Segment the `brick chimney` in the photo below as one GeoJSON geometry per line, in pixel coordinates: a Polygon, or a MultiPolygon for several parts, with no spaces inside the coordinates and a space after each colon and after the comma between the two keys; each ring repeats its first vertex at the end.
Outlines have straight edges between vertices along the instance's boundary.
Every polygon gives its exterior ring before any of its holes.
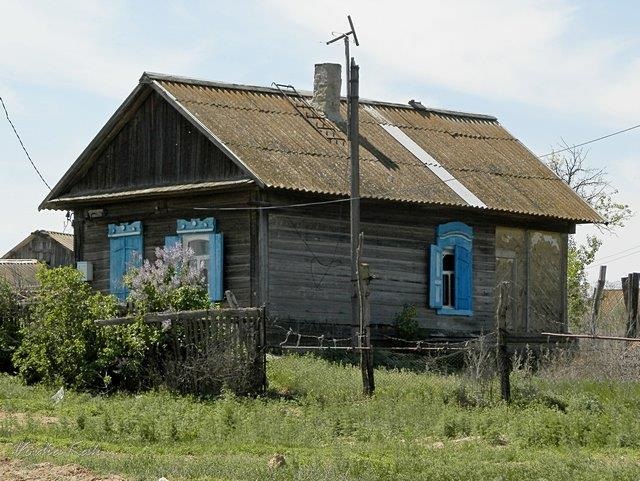
{"type": "Polygon", "coordinates": [[[341,65],[333,63],[321,63],[315,65],[314,83],[312,104],[323,113],[330,120],[336,122],[344,122],[340,114],[341,69],[341,65]]]}

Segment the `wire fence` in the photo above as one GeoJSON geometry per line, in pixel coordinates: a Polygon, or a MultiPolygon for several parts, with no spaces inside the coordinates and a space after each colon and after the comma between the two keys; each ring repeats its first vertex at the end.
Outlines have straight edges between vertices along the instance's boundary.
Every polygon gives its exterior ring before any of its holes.
{"type": "MultiPolygon", "coordinates": [[[[496,313],[495,329],[489,332],[471,333],[464,339],[429,337],[407,339],[396,335],[375,335],[370,345],[364,345],[361,334],[329,325],[324,333],[322,328],[287,324],[276,320],[268,322],[271,334],[268,349],[272,356],[308,356],[347,366],[359,367],[361,351],[367,350],[372,353],[377,388],[401,387],[407,380],[402,375],[394,376],[389,373],[407,373],[431,375],[454,376],[478,386],[485,386],[498,397],[510,400],[510,379],[537,379],[541,381],[601,381],[640,382],[640,338],[628,337],[630,320],[634,315],[621,289],[605,289],[597,311],[593,311],[594,299],[584,299],[585,308],[580,319],[569,319],[563,315],[564,305],[549,293],[539,293],[543,299],[552,299],[547,302],[537,301],[537,308],[530,311],[529,326],[515,321],[519,312],[513,311],[513,296],[519,293],[511,284],[506,283],[503,294],[496,290],[498,309],[496,313]],[[499,302],[503,295],[506,302],[499,302]]],[[[554,281],[561,273],[553,271],[548,274],[554,281]]],[[[546,277],[542,275],[538,286],[543,286],[546,277]]]]}

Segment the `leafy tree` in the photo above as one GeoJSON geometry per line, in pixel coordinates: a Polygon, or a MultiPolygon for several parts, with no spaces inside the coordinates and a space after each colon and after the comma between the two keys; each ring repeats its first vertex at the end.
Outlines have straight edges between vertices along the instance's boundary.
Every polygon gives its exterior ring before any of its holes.
{"type": "MultiPolygon", "coordinates": [[[[569,146],[564,141],[557,152],[553,152],[547,162],[548,166],[594,209],[605,219],[606,223],[597,225],[600,233],[604,235],[613,233],[616,229],[624,226],[626,221],[630,219],[634,214],[628,205],[615,200],[618,193],[609,180],[607,171],[603,168],[595,168],[588,165],[586,161],[588,151],[582,148],[569,146]]],[[[577,329],[590,307],[590,288],[587,281],[586,268],[594,262],[598,251],[602,243],[602,239],[597,236],[588,236],[584,244],[578,245],[574,237],[570,235],[568,258],[568,302],[569,320],[577,329]]]]}
{"type": "Polygon", "coordinates": [[[20,342],[20,321],[21,311],[19,296],[8,282],[4,279],[0,279],[0,371],[9,372],[13,372],[13,365],[11,359],[14,352],[20,342]]]}
{"type": "Polygon", "coordinates": [[[104,357],[102,352],[103,340],[93,321],[98,318],[112,317],[115,313],[116,303],[115,298],[98,293],[94,293],[78,271],[70,267],[63,267],[52,269],[41,266],[36,274],[39,284],[34,306],[32,320],[20,330],[24,338],[12,358],[20,376],[27,383],[43,382],[49,384],[61,384],[66,387],[85,389],[94,388],[103,384],[103,376],[112,361],[104,357]]]}

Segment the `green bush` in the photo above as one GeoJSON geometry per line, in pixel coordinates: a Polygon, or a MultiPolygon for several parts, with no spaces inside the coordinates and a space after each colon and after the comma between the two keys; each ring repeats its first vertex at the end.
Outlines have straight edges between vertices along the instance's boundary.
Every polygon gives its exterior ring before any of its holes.
{"type": "Polygon", "coordinates": [[[116,310],[116,302],[113,297],[93,292],[88,284],[82,280],[81,273],[70,267],[50,269],[43,267],[36,272],[40,286],[37,293],[31,321],[22,328],[23,341],[12,357],[21,378],[29,384],[39,382],[62,385],[81,389],[92,388],[103,384],[103,377],[110,361],[104,357],[102,350],[103,340],[93,321],[98,318],[112,317],[116,310]]]}
{"type": "Polygon", "coordinates": [[[419,339],[421,332],[417,318],[418,311],[414,305],[405,304],[401,312],[400,312],[395,316],[394,323],[399,336],[405,339],[410,340],[419,339]]]}
{"type": "Polygon", "coordinates": [[[12,355],[20,343],[20,322],[21,310],[18,296],[9,283],[3,279],[0,279],[0,371],[5,372],[13,372],[12,355]]]}

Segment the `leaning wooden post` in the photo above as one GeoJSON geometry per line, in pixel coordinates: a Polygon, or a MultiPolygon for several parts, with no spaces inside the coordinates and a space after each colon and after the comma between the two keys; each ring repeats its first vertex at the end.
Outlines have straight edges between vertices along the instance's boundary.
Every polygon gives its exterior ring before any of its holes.
{"type": "Polygon", "coordinates": [[[371,346],[370,325],[370,282],[372,278],[368,263],[359,263],[358,276],[361,304],[360,341],[360,360],[363,383],[363,393],[368,396],[372,395],[375,389],[373,366],[373,355],[371,346]]]}
{"type": "Polygon", "coordinates": [[[510,363],[508,351],[508,335],[506,323],[506,318],[509,296],[509,282],[501,282],[498,287],[497,305],[496,312],[497,334],[497,355],[498,367],[500,375],[501,393],[502,399],[509,403],[510,400],[510,363]]]}
{"type": "Polygon", "coordinates": [[[600,308],[603,291],[605,286],[607,266],[603,264],[600,268],[599,276],[596,287],[594,291],[594,296],[592,310],[591,329],[591,333],[595,335],[597,330],[597,324],[600,308]]]}

